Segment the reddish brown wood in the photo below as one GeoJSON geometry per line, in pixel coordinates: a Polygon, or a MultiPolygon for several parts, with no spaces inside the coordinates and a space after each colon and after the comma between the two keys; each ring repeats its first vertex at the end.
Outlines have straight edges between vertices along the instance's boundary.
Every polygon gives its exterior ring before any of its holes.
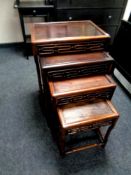
{"type": "Polygon", "coordinates": [[[94,52],[96,53],[77,54],[72,55],[68,55],[44,57],[39,56],[42,71],[47,75],[49,79],[62,79],[76,77],[93,75],[100,74],[108,74],[112,73],[113,69],[114,61],[113,59],[108,53],[104,52],[94,52]]]}
{"type": "Polygon", "coordinates": [[[56,104],[60,104],[59,105],[68,103],[72,102],[76,102],[86,100],[94,100],[98,98],[106,98],[110,99],[112,97],[114,90],[116,86],[114,82],[112,80],[108,75],[98,75],[100,76],[83,77],[70,79],[64,80],[55,81],[51,80],[49,82],[49,86],[52,98],[54,98],[56,104]]]}
{"type": "Polygon", "coordinates": [[[78,54],[70,55],[54,56],[46,57],[36,56],[36,60],[35,61],[39,63],[39,67],[38,76],[42,87],[39,88],[43,90],[43,93],[46,87],[44,87],[47,83],[47,78],[51,80],[56,80],[73,78],[78,77],[88,76],[100,74],[109,74],[113,71],[114,65],[114,60],[110,57],[108,53],[104,52],[97,52],[95,53],[78,54]]]}
{"type": "Polygon", "coordinates": [[[34,53],[34,54],[47,55],[54,55],[65,54],[76,53],[91,52],[104,50],[105,46],[106,46],[108,41],[109,41],[110,36],[97,26],[91,21],[87,20],[88,21],[75,21],[57,22],[37,23],[33,24],[31,28],[31,39],[33,47],[34,53]]]}
{"type": "Polygon", "coordinates": [[[32,43],[39,43],[37,44],[44,43],[51,43],[55,41],[58,42],[60,41],[65,42],[63,41],[86,40],[96,39],[105,38],[109,38],[110,36],[100,28],[91,21],[90,20],[87,20],[83,21],[71,21],[59,22],[55,22],[37,23],[33,24],[32,29],[32,35],[31,40],[32,38],[32,43]]]}
{"type": "Polygon", "coordinates": [[[109,135],[115,124],[119,116],[117,112],[109,100],[112,96],[115,89],[116,85],[108,74],[112,73],[113,67],[113,60],[107,52],[105,52],[106,46],[110,36],[102,30],[91,21],[68,21],[64,22],[55,22],[49,23],[33,24],[31,33],[33,51],[34,53],[37,70],[40,89],[43,94],[43,100],[48,112],[54,115],[48,119],[51,129],[59,139],[58,142],[60,149],[62,155],[83,150],[89,148],[97,146],[104,147],[107,142],[109,135]],[[70,148],[67,142],[71,135],[77,135],[90,132],[91,131],[97,135],[97,141],[89,144],[79,145],[79,140],[76,147],[70,148]],[[101,131],[101,127],[107,126],[109,127],[104,135],[101,131]]]}
{"type": "Polygon", "coordinates": [[[114,107],[111,103],[111,102],[107,100],[102,100],[104,101],[96,101],[92,103],[88,103],[82,102],[83,103],[65,105],[60,107],[57,107],[57,109],[60,125],[61,130],[63,130],[63,132],[60,132],[60,139],[61,143],[64,139],[64,144],[60,144],[61,148],[62,154],[65,154],[66,152],[65,148],[66,144],[66,136],[72,134],[76,134],[80,132],[86,132],[89,130],[95,130],[99,129],[99,132],[101,132],[100,129],[102,126],[109,126],[108,130],[102,138],[100,138],[100,142],[98,143],[91,144],[85,145],[78,147],[70,149],[72,150],[67,150],[67,154],[73,152],[79,151],[85,149],[96,146],[104,146],[106,143],[110,133],[114,126],[119,116],[119,115],[114,107]],[[64,134],[63,136],[63,133],[66,133],[66,135],[64,134]]]}
{"type": "Polygon", "coordinates": [[[56,68],[63,69],[65,67],[72,67],[76,65],[80,65],[79,66],[87,64],[99,63],[104,62],[109,62],[107,61],[113,62],[113,59],[108,53],[104,52],[96,52],[94,53],[77,54],[69,55],[65,55],[61,56],[61,55],[46,57],[48,56],[44,57],[40,57],[40,60],[42,69],[54,70],[56,68]]]}

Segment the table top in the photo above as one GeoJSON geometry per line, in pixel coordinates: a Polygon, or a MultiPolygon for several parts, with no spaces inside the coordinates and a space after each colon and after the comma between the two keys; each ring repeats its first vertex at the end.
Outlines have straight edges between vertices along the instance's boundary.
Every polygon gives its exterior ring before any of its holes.
{"type": "Polygon", "coordinates": [[[79,65],[85,65],[90,64],[90,65],[94,63],[101,63],[109,61],[113,61],[113,59],[108,53],[104,52],[95,52],[93,53],[76,54],[70,55],[66,55],[60,56],[62,55],[50,56],[40,56],[40,61],[42,69],[46,70],[44,69],[52,70],[56,68],[63,68],[68,66],[68,67],[77,65],[81,66],[79,65]]]}
{"type": "Polygon", "coordinates": [[[98,90],[99,89],[110,87],[115,87],[116,85],[112,79],[107,75],[96,75],[98,76],[84,77],[79,77],[71,79],[61,80],[50,80],[49,82],[49,86],[52,98],[53,97],[57,97],[64,96],[72,94],[76,94],[77,91],[77,93],[88,92],[86,91],[90,92],[96,89],[98,90]]]}
{"type": "Polygon", "coordinates": [[[57,108],[58,115],[60,120],[60,122],[63,128],[68,128],[72,126],[76,126],[81,124],[81,125],[85,124],[89,124],[99,122],[104,120],[108,120],[113,118],[117,118],[119,115],[110,101],[106,100],[99,100],[101,101],[96,101],[92,103],[83,102],[71,104],[66,105],[58,107],[57,108]]]}
{"type": "Polygon", "coordinates": [[[105,32],[90,20],[86,20],[82,21],[73,21],[55,22],[37,23],[32,24],[31,29],[31,39],[32,43],[50,43],[54,42],[77,41],[83,41],[99,39],[103,39],[110,38],[110,35],[105,32]]]}

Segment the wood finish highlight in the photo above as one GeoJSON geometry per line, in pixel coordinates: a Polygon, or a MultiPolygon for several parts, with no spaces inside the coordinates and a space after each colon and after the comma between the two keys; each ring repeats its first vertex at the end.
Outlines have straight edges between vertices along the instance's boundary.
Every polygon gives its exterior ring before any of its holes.
{"type": "Polygon", "coordinates": [[[49,87],[51,95],[57,105],[60,105],[72,102],[82,101],[85,100],[89,101],[90,100],[94,100],[98,98],[106,98],[111,99],[111,98],[116,87],[115,83],[112,80],[108,75],[104,76],[105,75],[100,75],[102,76],[85,77],[69,79],[70,80],[53,81],[49,81],[49,87]]]}
{"type": "Polygon", "coordinates": [[[61,155],[63,155],[98,146],[101,147],[105,147],[110,133],[114,126],[119,116],[117,112],[109,100],[110,100],[116,87],[116,85],[108,74],[111,74],[113,70],[113,60],[105,50],[105,46],[110,37],[93,23],[90,21],[69,21],[67,22],[34,24],[32,32],[32,42],[37,70],[40,89],[41,93],[44,97],[42,100],[44,105],[46,105],[49,115],[47,119],[50,124],[50,127],[56,139],[59,146],[61,155]],[[89,136],[83,144],[80,143],[81,137],[86,134],[89,136]],[[107,128],[105,134],[102,133],[101,128],[107,128]],[[78,137],[74,146],[74,137],[78,137]]]}
{"type": "Polygon", "coordinates": [[[68,154],[72,152],[74,152],[96,146],[105,146],[109,136],[109,131],[110,133],[113,127],[114,127],[119,115],[116,110],[113,106],[110,101],[107,100],[103,101],[96,101],[92,103],[86,103],[84,102],[82,103],[65,105],[60,107],[57,107],[57,109],[60,125],[62,132],[60,132],[60,143],[61,153],[64,154],[68,154]],[[66,144],[66,138],[68,134],[70,135],[78,134],[79,132],[82,134],[81,132],[86,132],[89,130],[94,130],[99,133],[100,138],[100,142],[95,142],[97,143],[93,144],[84,145],[80,147],[79,146],[74,148],[69,149],[65,150],[66,144]],[[109,126],[105,134],[103,136],[100,129],[103,126],[109,126]]]}

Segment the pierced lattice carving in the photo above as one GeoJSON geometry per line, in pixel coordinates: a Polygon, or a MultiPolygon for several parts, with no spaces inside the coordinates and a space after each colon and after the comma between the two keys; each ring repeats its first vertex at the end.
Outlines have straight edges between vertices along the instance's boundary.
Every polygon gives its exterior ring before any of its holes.
{"type": "Polygon", "coordinates": [[[56,100],[57,105],[63,105],[71,103],[77,103],[79,100],[79,102],[82,101],[92,101],[98,99],[103,99],[107,98],[105,99],[110,99],[114,91],[115,90],[111,88],[111,89],[95,92],[86,94],[87,93],[83,94],[77,95],[65,97],[62,97],[56,100]]]}
{"type": "Polygon", "coordinates": [[[79,77],[85,75],[91,75],[99,73],[100,74],[104,74],[109,73],[110,69],[109,70],[111,63],[107,62],[105,63],[96,64],[85,66],[81,66],[71,69],[73,68],[60,70],[53,71],[49,71],[48,74],[49,79],[59,79],[68,78],[79,77]]]}
{"type": "Polygon", "coordinates": [[[77,43],[78,42],[61,43],[47,44],[45,44],[37,45],[37,51],[39,55],[55,55],[62,54],[77,53],[92,52],[96,51],[100,51],[104,50],[105,45],[105,41],[104,40],[99,41],[95,40],[96,41],[89,41],[83,42],[85,41],[81,42],[77,43]]]}

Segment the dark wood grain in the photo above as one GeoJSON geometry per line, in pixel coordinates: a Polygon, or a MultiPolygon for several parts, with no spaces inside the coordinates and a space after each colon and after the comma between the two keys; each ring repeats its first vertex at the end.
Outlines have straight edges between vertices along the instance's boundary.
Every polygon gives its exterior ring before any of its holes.
{"type": "Polygon", "coordinates": [[[112,96],[116,87],[115,83],[112,80],[109,76],[100,75],[100,76],[87,77],[75,78],[67,80],[55,81],[49,81],[49,87],[51,95],[51,96],[54,100],[54,104],[55,103],[58,105],[66,104],[74,102],[75,103],[79,102],[80,101],[88,101],[102,98],[106,99],[111,99],[112,96]]]}
{"type": "Polygon", "coordinates": [[[64,105],[59,107],[57,107],[58,115],[59,113],[59,118],[61,125],[64,129],[68,129],[73,127],[74,128],[78,126],[81,126],[89,124],[96,124],[96,122],[101,122],[109,119],[109,120],[113,118],[117,118],[119,116],[118,113],[113,106],[110,101],[106,100],[101,101],[101,100],[91,103],[81,102],[82,103],[64,105]]]}
{"type": "Polygon", "coordinates": [[[62,154],[66,154],[86,149],[91,147],[98,146],[105,146],[106,143],[108,139],[109,135],[115,124],[119,116],[119,115],[114,107],[111,103],[110,101],[105,100],[103,101],[96,101],[92,103],[85,103],[85,102],[77,104],[72,104],[66,105],[59,107],[57,107],[58,117],[59,117],[60,127],[62,132],[60,132],[60,142],[61,140],[60,146],[62,153],[62,154]],[[89,130],[95,130],[100,133],[99,134],[100,138],[101,137],[100,142],[97,142],[93,144],[91,144],[80,146],[70,149],[65,150],[66,144],[66,135],[70,134],[72,135],[77,134],[82,131],[82,132],[86,132],[89,130]],[[104,126],[109,126],[106,133],[103,136],[100,130],[101,126],[102,128],[104,126]]]}
{"type": "Polygon", "coordinates": [[[107,46],[109,42],[110,36],[100,28],[91,21],[89,20],[86,20],[82,21],[74,21],[56,22],[38,23],[34,23],[31,28],[31,38],[33,49],[33,53],[37,55],[37,54],[42,55],[52,55],[67,54],[84,53],[104,50],[107,46]]]}
{"type": "Polygon", "coordinates": [[[32,29],[32,43],[52,43],[53,41],[60,42],[69,41],[84,40],[91,40],[105,38],[105,39],[110,37],[109,35],[100,28],[94,24],[94,23],[89,20],[85,21],[75,21],[57,22],[38,23],[33,24],[32,29]]]}
{"type": "Polygon", "coordinates": [[[65,67],[71,67],[75,65],[83,65],[96,63],[109,61],[113,61],[113,59],[108,53],[104,52],[95,52],[93,53],[77,54],[69,55],[65,55],[61,56],[61,55],[46,57],[40,57],[40,60],[42,69],[46,69],[51,70],[49,69],[53,70],[53,69],[58,67],[59,69],[61,68],[63,69],[65,67]]]}
{"type": "Polygon", "coordinates": [[[39,81],[40,89],[43,93],[43,103],[46,104],[46,108],[51,117],[48,116],[48,122],[53,134],[58,142],[61,154],[63,155],[97,146],[102,147],[106,145],[109,135],[115,124],[119,116],[119,115],[110,101],[114,92],[116,85],[109,75],[113,72],[114,61],[110,55],[106,52],[105,47],[110,36],[107,34],[96,25],[90,21],[75,21],[67,22],[58,22],[52,23],[34,24],[32,27],[32,44],[36,63],[39,81]],[[90,132],[96,135],[92,137],[93,142],[80,144],[81,138],[82,136],[88,133],[88,142],[90,141],[90,132]],[[76,142],[76,146],[74,146],[74,137],[80,137],[76,142]],[[101,128],[106,127],[106,131],[103,135],[101,128]]]}
{"type": "Polygon", "coordinates": [[[108,53],[104,52],[93,52],[95,53],[78,54],[58,56],[42,57],[40,56],[39,58],[41,66],[42,72],[48,76],[49,79],[67,79],[75,77],[89,76],[93,75],[102,74],[111,74],[113,70],[114,66],[114,60],[110,57],[108,53]]]}
{"type": "Polygon", "coordinates": [[[65,95],[64,96],[67,94],[73,94],[77,92],[83,92],[88,91],[99,88],[101,89],[102,88],[107,87],[111,86],[109,87],[115,86],[115,82],[114,84],[109,77],[110,76],[106,76],[102,75],[100,76],[77,78],[67,80],[55,81],[49,81],[49,82],[51,93],[53,97],[65,95]]]}

